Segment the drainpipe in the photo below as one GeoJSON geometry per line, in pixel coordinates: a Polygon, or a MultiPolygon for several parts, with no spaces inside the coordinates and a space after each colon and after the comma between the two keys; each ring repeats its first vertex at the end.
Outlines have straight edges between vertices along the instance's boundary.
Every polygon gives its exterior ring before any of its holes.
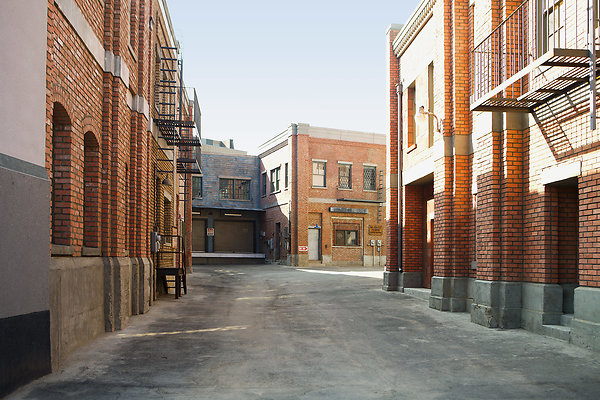
{"type": "Polygon", "coordinates": [[[403,236],[402,221],[404,216],[403,211],[404,202],[403,195],[402,173],[403,171],[403,139],[402,130],[403,122],[402,107],[403,89],[400,77],[399,75],[399,82],[396,86],[396,91],[398,99],[397,101],[398,105],[398,127],[397,129],[398,139],[398,204],[400,209],[398,213],[399,216],[398,221],[398,269],[399,273],[402,273],[403,257],[403,250],[402,246],[403,240],[403,236]]]}

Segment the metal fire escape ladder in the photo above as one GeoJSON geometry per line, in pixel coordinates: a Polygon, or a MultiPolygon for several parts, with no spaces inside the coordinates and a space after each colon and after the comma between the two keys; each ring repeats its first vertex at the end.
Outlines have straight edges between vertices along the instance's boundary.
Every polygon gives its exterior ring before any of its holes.
{"type": "Polygon", "coordinates": [[[519,7],[495,28],[492,33],[477,45],[472,53],[473,86],[471,96],[471,111],[507,111],[530,112],[538,106],[586,82],[590,82],[590,110],[591,115],[590,124],[594,126],[596,117],[597,59],[600,55],[597,36],[598,16],[596,0],[525,0],[519,7]]]}

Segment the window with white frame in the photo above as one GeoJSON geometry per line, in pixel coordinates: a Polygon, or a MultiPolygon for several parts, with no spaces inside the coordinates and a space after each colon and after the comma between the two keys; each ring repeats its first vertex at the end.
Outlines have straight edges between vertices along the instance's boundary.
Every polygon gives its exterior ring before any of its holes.
{"type": "Polygon", "coordinates": [[[366,190],[373,190],[373,191],[377,189],[377,175],[376,170],[377,170],[376,166],[363,166],[363,189],[366,190]]]}
{"type": "Polygon", "coordinates": [[[313,161],[313,170],[312,187],[326,187],[326,162],[322,161],[313,161]]]}
{"type": "Polygon", "coordinates": [[[275,168],[270,171],[271,189],[271,193],[276,192],[280,190],[280,167],[276,167],[278,168],[275,168]]]}

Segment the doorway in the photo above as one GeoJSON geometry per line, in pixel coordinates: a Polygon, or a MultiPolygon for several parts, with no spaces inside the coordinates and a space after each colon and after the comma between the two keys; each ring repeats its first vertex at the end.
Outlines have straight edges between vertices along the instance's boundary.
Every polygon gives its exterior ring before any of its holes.
{"type": "Polygon", "coordinates": [[[280,259],[281,255],[281,224],[278,222],[275,227],[275,237],[274,256],[275,260],[276,260],[280,259]]]}
{"type": "Polygon", "coordinates": [[[309,261],[318,261],[321,259],[320,244],[321,239],[320,236],[320,228],[308,228],[308,249],[309,261]]]}

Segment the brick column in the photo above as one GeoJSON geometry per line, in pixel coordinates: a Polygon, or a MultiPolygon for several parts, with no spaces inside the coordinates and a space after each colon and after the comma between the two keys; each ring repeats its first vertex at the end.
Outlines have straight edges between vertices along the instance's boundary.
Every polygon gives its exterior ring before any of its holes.
{"type": "Polygon", "coordinates": [[[394,54],[392,43],[400,31],[391,27],[387,34],[388,52],[388,84],[389,106],[389,130],[387,140],[386,159],[386,265],[384,274],[383,289],[390,291],[398,290],[399,263],[401,248],[399,242],[399,224],[401,205],[399,197],[399,180],[400,174],[402,139],[398,128],[401,124],[399,97],[399,60],[394,54]]]}

